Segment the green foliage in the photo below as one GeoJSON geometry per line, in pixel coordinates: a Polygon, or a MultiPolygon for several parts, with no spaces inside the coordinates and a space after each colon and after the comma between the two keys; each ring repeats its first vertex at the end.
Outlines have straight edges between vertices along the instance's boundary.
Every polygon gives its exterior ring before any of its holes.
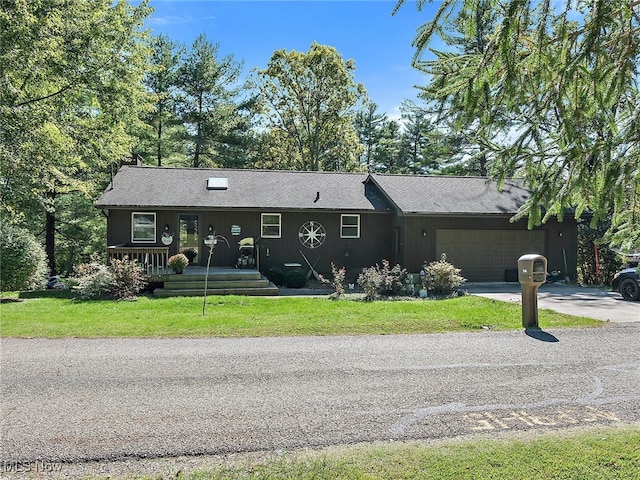
{"type": "MultiPolygon", "coordinates": [[[[443,0],[433,20],[419,28],[414,43],[417,50],[412,64],[430,76],[431,82],[425,89],[429,97],[443,103],[443,113],[459,131],[474,142],[490,168],[490,175],[502,181],[511,176],[522,176],[533,193],[514,219],[528,217],[530,227],[555,216],[562,219],[565,209],[575,207],[577,216],[587,210],[592,212],[592,226],[611,220],[606,239],[625,250],[631,250],[640,245],[640,137],[638,103],[638,46],[640,42],[640,25],[635,2],[609,2],[580,0],[575,2],[524,2],[520,0],[443,0]],[[465,39],[458,51],[436,52],[435,59],[425,58],[433,37],[439,35],[452,46],[449,33],[452,29],[465,39]]],[[[400,0],[396,9],[407,2],[400,0]]]]}
{"type": "Polygon", "coordinates": [[[177,115],[178,89],[177,85],[180,64],[184,51],[183,46],[174,42],[165,35],[161,34],[157,37],[153,37],[150,41],[151,54],[150,59],[150,66],[144,77],[144,83],[151,93],[154,108],[146,112],[143,119],[148,128],[144,128],[137,132],[139,143],[136,147],[136,152],[145,157],[155,157],[157,166],[179,159],[178,163],[185,163],[183,141],[186,133],[177,115]]]}
{"type": "Polygon", "coordinates": [[[602,244],[598,241],[604,234],[609,227],[608,223],[594,227],[584,223],[578,224],[578,249],[577,253],[578,263],[578,280],[581,284],[590,285],[610,285],[613,279],[614,274],[619,271],[623,264],[620,257],[606,244],[602,244]]]}
{"type": "Polygon", "coordinates": [[[71,280],[76,285],[82,299],[95,299],[108,297],[112,294],[115,281],[113,273],[107,265],[94,258],[91,262],[82,264],[77,267],[71,280]]]}
{"type": "Polygon", "coordinates": [[[108,267],[102,262],[95,255],[90,262],[82,264],[77,267],[71,280],[75,283],[82,299],[114,298],[120,300],[134,298],[146,285],[143,270],[134,262],[126,258],[123,260],[113,259],[108,267]]]}
{"type": "Polygon", "coordinates": [[[266,273],[266,277],[273,283],[278,286],[283,286],[286,284],[285,273],[283,269],[278,267],[271,267],[266,273]]]}
{"type": "Polygon", "coordinates": [[[10,225],[5,222],[0,222],[0,291],[9,291],[41,288],[46,282],[47,271],[46,255],[42,246],[33,235],[24,229],[10,225]]]}
{"type": "Polygon", "coordinates": [[[446,261],[446,254],[442,254],[441,259],[424,266],[424,273],[422,281],[424,289],[432,291],[437,294],[442,295],[449,295],[456,292],[456,290],[466,282],[466,279],[460,275],[461,270],[446,261]]]}
{"type": "Polygon", "coordinates": [[[314,42],[307,53],[281,50],[274,52],[266,69],[257,71],[256,83],[260,93],[260,104],[265,126],[269,129],[263,140],[265,157],[255,166],[285,169],[312,170],[351,170],[358,167],[359,144],[353,125],[354,108],[365,95],[364,87],[354,81],[355,63],[351,60],[344,61],[334,48],[318,44],[314,42]]]}
{"type": "Polygon", "coordinates": [[[366,102],[364,109],[358,111],[354,118],[354,124],[360,143],[364,147],[360,160],[360,164],[366,167],[368,172],[373,172],[377,169],[375,167],[376,161],[376,154],[382,135],[382,128],[388,121],[387,115],[383,113],[377,113],[377,105],[372,102],[366,102]]]}
{"type": "Polygon", "coordinates": [[[373,300],[382,296],[396,296],[406,292],[406,281],[408,274],[407,270],[402,268],[398,264],[391,268],[388,260],[382,260],[382,269],[377,263],[375,266],[364,268],[357,278],[357,284],[365,291],[365,300],[373,300]]]}
{"type": "Polygon", "coordinates": [[[296,268],[286,271],[285,278],[285,283],[288,288],[304,288],[307,282],[307,277],[305,272],[301,269],[296,268]]]}
{"type": "MultiPolygon", "coordinates": [[[[108,175],[108,166],[130,155],[135,140],[130,133],[138,121],[139,114],[147,108],[147,94],[142,84],[143,73],[147,65],[147,53],[141,28],[150,10],[145,1],[134,7],[125,1],[97,0],[15,0],[2,3],[0,10],[0,29],[2,36],[0,58],[2,85],[0,98],[0,217],[21,223],[34,232],[46,231],[46,252],[51,257],[55,256],[55,237],[59,230],[57,204],[60,198],[71,193],[93,198],[102,185],[101,180],[108,175]]],[[[50,265],[55,268],[56,262],[50,257],[50,265]]]]}
{"type": "Polygon", "coordinates": [[[242,132],[248,129],[250,119],[244,105],[238,99],[241,90],[236,87],[242,68],[242,63],[236,61],[232,54],[218,59],[218,45],[209,41],[205,35],[201,34],[194,41],[191,48],[185,55],[178,71],[177,83],[180,90],[178,109],[180,117],[187,128],[192,167],[224,166],[229,156],[241,142],[242,132]]]}
{"type": "Polygon", "coordinates": [[[181,253],[169,257],[169,258],[166,264],[176,272],[182,272],[186,267],[189,263],[187,256],[181,253]]]}

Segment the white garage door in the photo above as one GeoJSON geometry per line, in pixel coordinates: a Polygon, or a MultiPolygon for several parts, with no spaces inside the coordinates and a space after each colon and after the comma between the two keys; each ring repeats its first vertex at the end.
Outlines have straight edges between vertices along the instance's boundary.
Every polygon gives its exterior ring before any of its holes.
{"type": "Polygon", "coordinates": [[[445,252],[448,261],[462,270],[461,274],[470,281],[505,281],[505,271],[517,269],[517,259],[524,254],[531,253],[545,254],[545,231],[486,230],[444,229],[438,229],[436,233],[436,247],[438,258],[445,252]]]}

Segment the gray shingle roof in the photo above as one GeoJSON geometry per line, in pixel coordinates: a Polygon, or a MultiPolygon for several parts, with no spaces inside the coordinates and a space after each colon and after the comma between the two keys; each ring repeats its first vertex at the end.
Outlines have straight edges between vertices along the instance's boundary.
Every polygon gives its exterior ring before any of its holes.
{"type": "Polygon", "coordinates": [[[158,208],[171,207],[289,209],[347,210],[361,210],[365,211],[384,210],[388,208],[381,198],[365,194],[366,173],[303,172],[254,170],[170,168],[123,166],[114,177],[113,188],[109,185],[95,206],[103,208],[124,207],[151,207],[158,208]],[[228,178],[228,190],[207,190],[207,182],[210,177],[228,178]]]}
{"type": "Polygon", "coordinates": [[[113,186],[109,185],[96,204],[100,208],[130,207],[167,208],[213,208],[280,209],[379,211],[388,210],[390,205],[377,191],[378,189],[405,214],[514,214],[530,195],[514,181],[506,182],[503,191],[498,192],[495,183],[481,177],[458,177],[366,174],[362,173],[306,172],[259,170],[170,168],[123,166],[114,177],[113,186]],[[227,178],[229,187],[225,190],[207,190],[207,182],[210,177],[227,178]],[[365,183],[373,184],[378,188],[365,187],[365,183]]]}
{"type": "Polygon", "coordinates": [[[405,214],[417,213],[428,214],[515,214],[528,198],[529,192],[520,186],[518,182],[513,180],[505,182],[502,190],[498,191],[496,183],[484,177],[465,177],[392,175],[378,174],[372,176],[372,180],[383,190],[391,201],[405,214]]]}

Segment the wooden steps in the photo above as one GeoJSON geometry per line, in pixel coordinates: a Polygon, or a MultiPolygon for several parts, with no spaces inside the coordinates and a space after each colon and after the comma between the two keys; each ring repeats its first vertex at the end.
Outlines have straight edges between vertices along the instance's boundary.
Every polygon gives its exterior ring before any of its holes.
{"type": "MultiPolygon", "coordinates": [[[[228,268],[212,268],[209,273],[207,285],[207,295],[232,295],[263,296],[278,295],[278,288],[256,270],[247,270],[228,268]]],[[[160,297],[187,296],[204,296],[206,269],[202,267],[188,267],[183,274],[171,274],[163,276],[163,287],[154,289],[154,295],[160,297]]]]}

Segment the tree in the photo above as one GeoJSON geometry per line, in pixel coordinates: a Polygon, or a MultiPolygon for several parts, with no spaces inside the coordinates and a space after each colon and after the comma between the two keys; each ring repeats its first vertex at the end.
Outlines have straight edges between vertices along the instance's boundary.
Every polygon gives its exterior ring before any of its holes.
{"type": "Polygon", "coordinates": [[[403,140],[403,136],[400,124],[394,120],[389,120],[382,125],[380,140],[374,158],[377,171],[388,173],[401,173],[403,169],[406,149],[406,144],[403,140]]]}
{"type": "MultiPolygon", "coordinates": [[[[476,141],[477,119],[487,108],[486,97],[482,92],[470,92],[471,85],[466,89],[450,89],[452,65],[462,70],[467,68],[468,59],[484,53],[496,24],[496,15],[491,6],[492,0],[478,0],[472,9],[463,9],[449,22],[445,24],[441,34],[444,43],[450,48],[445,51],[434,51],[435,56],[442,61],[430,64],[432,78],[429,85],[422,89],[419,96],[429,104],[432,116],[440,131],[445,132],[450,144],[456,147],[447,158],[441,159],[441,171],[463,175],[474,175],[487,176],[489,171],[489,161],[486,149],[476,141]]],[[[496,115],[492,120],[494,124],[505,123],[504,119],[496,115]]],[[[475,68],[472,62],[471,69],[475,68]]]]}
{"type": "Polygon", "coordinates": [[[176,130],[183,134],[176,112],[178,74],[184,48],[170,39],[165,35],[160,35],[151,39],[151,46],[150,69],[146,72],[144,80],[145,85],[153,95],[154,109],[147,114],[145,121],[154,131],[151,150],[157,161],[157,166],[162,166],[163,158],[169,154],[180,150],[176,137],[176,130]]]}
{"type": "Polygon", "coordinates": [[[360,164],[366,166],[368,172],[374,172],[373,160],[376,148],[382,136],[382,127],[388,120],[386,113],[376,113],[378,106],[372,102],[367,102],[366,107],[356,113],[354,121],[356,132],[360,141],[364,148],[360,160],[360,164]]]}
{"type": "Polygon", "coordinates": [[[353,116],[359,101],[365,99],[364,87],[354,81],[355,64],[352,60],[344,61],[336,49],[318,44],[314,42],[307,53],[281,50],[274,52],[266,69],[257,71],[257,81],[265,124],[270,131],[267,141],[269,149],[281,167],[315,171],[320,170],[350,170],[358,167],[359,143],[353,124],[353,116]]]}
{"type": "Polygon", "coordinates": [[[14,0],[0,5],[0,83],[0,196],[1,202],[0,217],[5,221],[27,225],[33,233],[44,233],[50,272],[56,273],[55,242],[57,227],[57,203],[60,197],[75,192],[92,197],[107,164],[130,154],[134,141],[128,130],[145,107],[146,95],[141,82],[147,59],[141,29],[145,17],[149,12],[145,2],[134,8],[125,1],[98,0],[14,0]]]}
{"type": "MultiPolygon", "coordinates": [[[[485,49],[460,56],[441,52],[434,61],[423,58],[431,40],[445,31],[450,20],[462,12],[471,20],[482,0],[443,0],[433,20],[420,28],[414,42],[416,51],[413,62],[415,67],[429,74],[446,75],[446,82],[433,85],[432,94],[457,96],[461,108],[450,113],[474,127],[474,139],[492,160],[491,175],[501,180],[509,176],[522,175],[533,193],[516,218],[528,217],[531,227],[556,214],[561,220],[567,207],[576,207],[576,216],[589,209],[593,214],[592,224],[611,219],[608,239],[621,246],[632,247],[640,243],[640,141],[637,74],[640,27],[636,1],[579,0],[560,4],[547,0],[532,3],[519,0],[491,1],[486,5],[488,15],[495,16],[496,28],[488,35],[485,49]]],[[[465,37],[472,38],[476,27],[473,21],[461,23],[465,37]]],[[[425,1],[417,2],[418,9],[423,9],[425,1]]],[[[407,2],[400,0],[394,11],[407,2]]]]}
{"type": "Polygon", "coordinates": [[[235,102],[240,91],[237,84],[243,63],[235,61],[233,55],[228,55],[218,60],[219,45],[211,43],[203,33],[195,39],[190,51],[186,54],[179,71],[179,85],[183,94],[179,109],[182,120],[187,126],[188,138],[192,147],[191,167],[211,166],[224,164],[226,152],[231,144],[238,142],[237,132],[246,129],[247,119],[241,115],[242,107],[235,102]]]}

